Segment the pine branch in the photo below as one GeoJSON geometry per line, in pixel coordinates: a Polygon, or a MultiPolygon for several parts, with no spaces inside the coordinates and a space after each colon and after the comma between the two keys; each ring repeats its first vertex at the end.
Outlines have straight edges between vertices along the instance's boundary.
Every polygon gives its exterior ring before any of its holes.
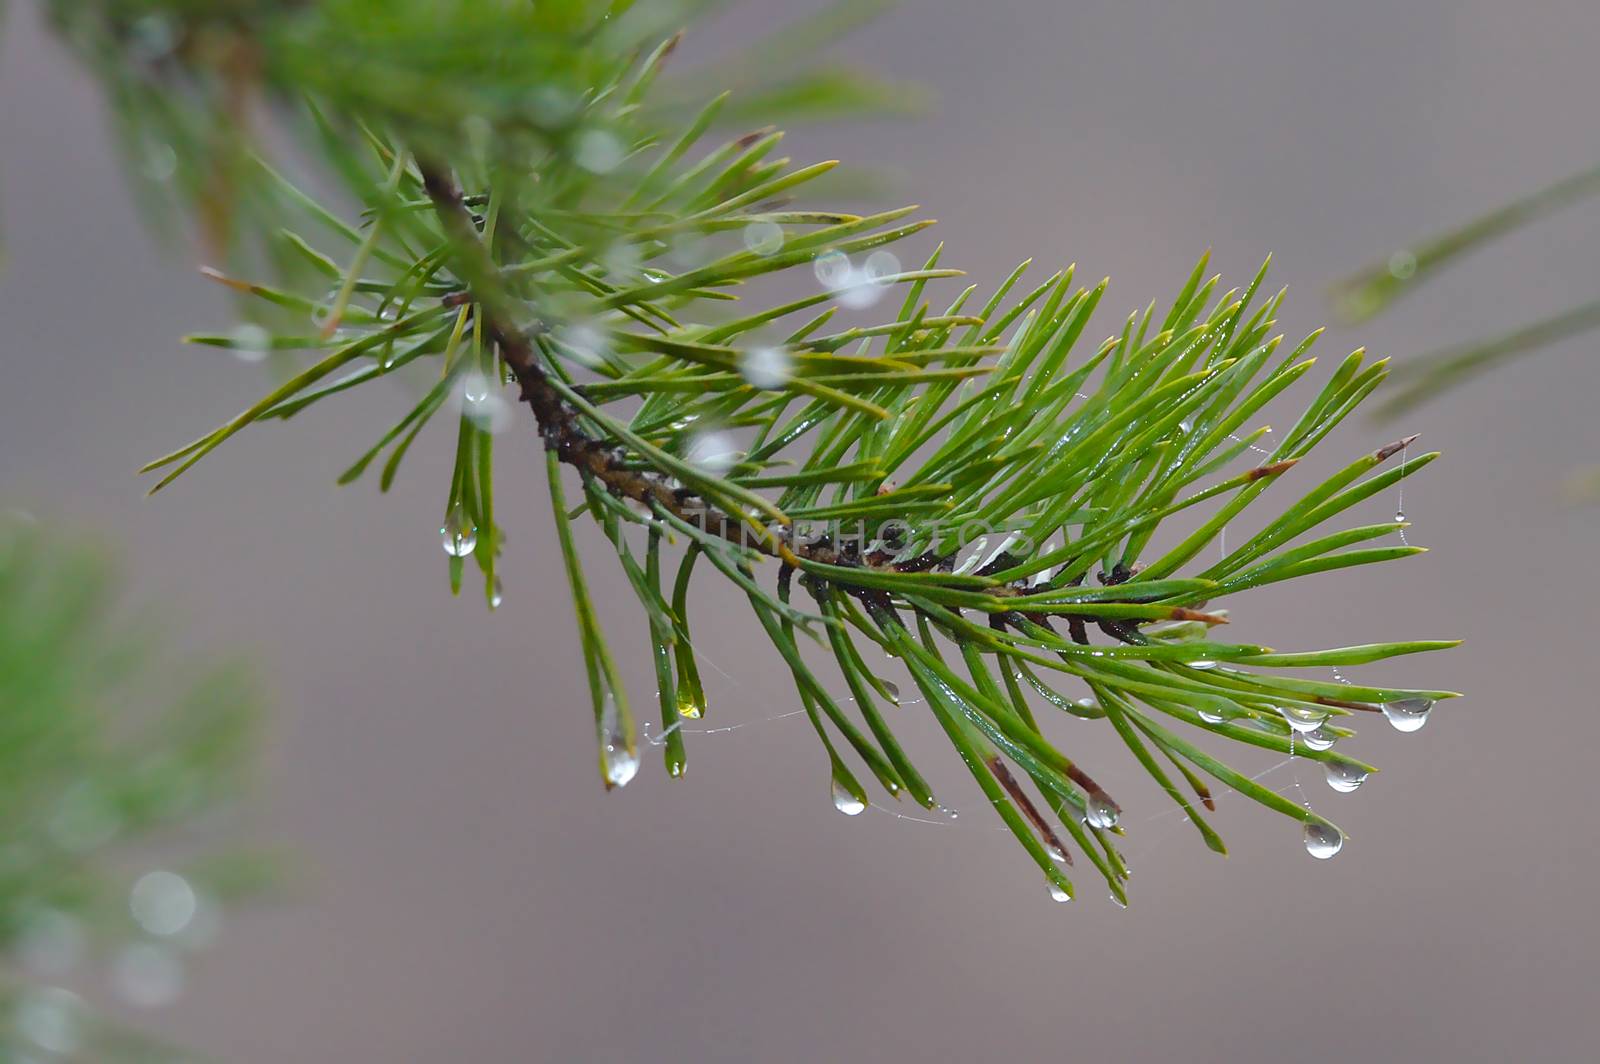
{"type": "MultiPolygon", "coordinates": [[[[1273,324],[1282,293],[1262,298],[1266,267],[1243,289],[1222,293],[1202,257],[1163,318],[1153,303],[1084,355],[1082,340],[1107,286],[1076,287],[1070,268],[1025,289],[1026,262],[975,307],[975,286],[935,304],[942,248],[909,270],[888,252],[927,227],[906,208],[864,216],[799,201],[835,164],[790,165],[770,127],[730,138],[695,157],[727,97],[690,107],[660,74],[677,36],[627,5],[411,6],[379,11],[345,0],[204,26],[227,40],[244,33],[259,56],[259,90],[305,122],[312,151],[365,207],[353,223],[229,140],[182,156],[178,172],[229,172],[267,223],[250,227],[284,281],[245,281],[239,267],[209,273],[254,308],[257,321],[194,341],[284,363],[287,379],[228,423],[149,465],[162,488],[246,427],[286,419],[371,382],[436,367],[411,409],[339,479],[351,483],[387,452],[379,485],[386,490],[418,433],[456,398],[462,410],[441,535],[454,588],[475,563],[491,608],[502,596],[493,460],[501,384],[511,382],[545,444],[551,503],[592,697],[601,777],[608,789],[630,782],[638,768],[638,730],[577,553],[581,513],[610,544],[645,616],[670,777],[686,769],[682,722],[708,712],[688,613],[698,558],[747,597],[825,751],[835,806],[859,814],[871,800],[852,761],[890,797],[938,804],[879,706],[900,702],[897,683],[866,665],[865,645],[896,658],[1003,821],[1061,899],[1071,896],[1069,844],[1125,899],[1119,803],[1049,737],[1051,712],[1104,721],[1215,851],[1223,842],[1197,808],[1216,804],[1203,775],[1299,822],[1314,856],[1330,856],[1343,838],[1329,820],[1268,790],[1194,743],[1194,735],[1294,754],[1357,783],[1372,767],[1333,749],[1354,713],[1382,713],[1407,730],[1450,692],[1356,685],[1304,674],[1447,647],[1451,642],[1411,641],[1300,653],[1212,639],[1230,615],[1218,603],[1270,583],[1410,556],[1420,548],[1364,545],[1405,527],[1398,521],[1311,534],[1434,460],[1397,441],[1362,456],[1277,509],[1255,534],[1208,566],[1195,560],[1380,385],[1388,369],[1357,351],[1342,361],[1260,463],[1238,468],[1269,430],[1249,424],[1311,371],[1313,334],[1284,354],[1273,324]],[[745,308],[747,281],[816,276],[822,290],[745,308]],[[817,649],[846,682],[849,713],[814,662],[817,649]],[[1162,526],[1203,514],[1163,552],[1152,547],[1162,526]],[[676,541],[686,545],[670,594],[662,570],[676,541]],[[569,507],[561,467],[576,469],[583,501],[569,507]],[[367,46],[355,57],[329,45],[355,35],[367,46]],[[898,290],[899,310],[879,317],[870,308],[898,290]],[[756,565],[776,559],[776,581],[758,579],[756,565]],[[797,577],[812,610],[790,601],[797,577]]],[[[724,67],[777,76],[762,98],[800,106],[849,98],[853,84],[795,72],[788,57],[724,67]]],[[[129,126],[173,132],[229,112],[233,101],[171,94],[170,71],[155,71],[163,108],[130,108],[129,126]]],[[[111,19],[96,55],[116,67],[126,27],[111,19]]],[[[170,62],[189,74],[223,51],[177,49],[170,62]]]]}

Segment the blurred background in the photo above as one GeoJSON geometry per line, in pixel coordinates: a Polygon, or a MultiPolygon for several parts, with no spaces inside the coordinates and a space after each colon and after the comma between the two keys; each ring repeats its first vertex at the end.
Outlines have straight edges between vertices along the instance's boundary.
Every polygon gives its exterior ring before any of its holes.
{"type": "MultiPolygon", "coordinates": [[[[1569,341],[1385,426],[1355,417],[1324,446],[1331,464],[1413,431],[1446,457],[1407,485],[1404,507],[1428,556],[1370,572],[1327,575],[1236,601],[1231,637],[1295,650],[1408,637],[1465,637],[1464,649],[1402,663],[1408,681],[1467,692],[1412,736],[1369,724],[1347,748],[1384,768],[1353,796],[1300,769],[1305,796],[1350,834],[1337,860],[1308,859],[1294,822],[1226,798],[1214,819],[1233,855],[1213,856],[1094,723],[1062,734],[1068,752],[1122,780],[1134,905],[1122,912],[1083,874],[1081,898],[1059,907],[976,795],[934,724],[903,707],[910,747],[960,820],[927,825],[874,809],[847,820],[829,804],[827,767],[776,659],[733,597],[710,595],[695,618],[709,669],[710,727],[749,726],[690,738],[688,778],[669,782],[654,751],[627,789],[605,795],[594,768],[593,726],[531,432],[516,463],[501,459],[506,605],[492,616],[474,594],[451,600],[437,537],[450,427],[425,434],[389,496],[332,482],[397,409],[371,393],[241,437],[152,500],[133,470],[255,399],[265,371],[177,341],[185,331],[228,325],[228,307],[181,247],[162,247],[140,220],[111,146],[99,96],[21,3],[11,5],[1,56],[0,503],[28,508],[47,529],[96,529],[120,550],[138,593],[164,601],[197,643],[244,648],[269,674],[276,707],[255,824],[304,865],[289,901],[232,915],[177,1003],[142,1018],[153,1028],[227,1061],[1021,1059],[1260,1061],[1594,1059],[1593,988],[1600,949],[1587,753],[1600,745],[1588,663],[1594,637],[1600,512],[1561,503],[1562,476],[1596,457],[1594,339],[1569,341]]],[[[939,216],[947,260],[991,285],[1024,256],[1114,278],[1097,333],[1154,296],[1168,303],[1202,249],[1238,285],[1272,252],[1291,341],[1329,319],[1328,284],[1391,249],[1594,162],[1600,9],[1588,2],[1091,3],[991,0],[981,6],[927,1],[904,6],[841,47],[852,61],[931,86],[935,108],[922,120],[795,131],[786,144],[798,160],[839,157],[899,174],[896,196],[939,216]]],[[[1398,358],[1592,299],[1600,252],[1600,211],[1577,209],[1515,235],[1359,330],[1333,330],[1317,346],[1326,363],[1359,345],[1398,358]]],[[[651,700],[644,628],[614,566],[593,566],[596,587],[642,708],[651,700]]],[[[685,43],[685,62],[750,38],[796,5],[746,0],[685,43]]],[[[1271,786],[1293,788],[1297,770],[1259,751],[1271,786]]]]}

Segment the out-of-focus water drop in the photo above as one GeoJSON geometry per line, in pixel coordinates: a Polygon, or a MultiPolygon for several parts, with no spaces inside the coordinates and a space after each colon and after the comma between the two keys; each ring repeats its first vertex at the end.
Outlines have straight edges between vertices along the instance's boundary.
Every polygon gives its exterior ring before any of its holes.
{"type": "Polygon", "coordinates": [[[752,253],[763,256],[769,256],[782,249],[784,241],[784,231],[777,223],[767,220],[758,220],[746,225],[742,234],[744,245],[752,253]]]}
{"type": "Polygon", "coordinates": [[[121,998],[138,1007],[155,1008],[171,1004],[181,995],[184,984],[184,969],[182,959],[169,948],[153,943],[136,943],[121,950],[112,960],[110,974],[112,985],[121,998]]]}
{"type": "Polygon", "coordinates": [[[184,930],[195,916],[198,906],[198,899],[192,887],[184,877],[166,870],[156,870],[144,874],[134,884],[129,895],[129,908],[134,918],[144,930],[150,934],[164,936],[174,935],[184,930]]]}
{"type": "Polygon", "coordinates": [[[586,129],[577,134],[573,143],[573,156],[578,165],[592,173],[601,174],[609,173],[617,169],[626,157],[627,148],[616,135],[604,129],[586,129]]]}
{"type": "Polygon", "coordinates": [[[65,975],[83,958],[87,945],[87,935],[81,923],[77,918],[58,910],[50,909],[31,913],[24,918],[16,943],[15,948],[25,967],[43,975],[57,977],[65,975]]]}
{"type": "Polygon", "coordinates": [[[499,575],[494,578],[488,601],[488,603],[491,609],[497,609],[503,604],[503,585],[499,575]]]}
{"type": "Polygon", "coordinates": [[[1303,831],[1303,840],[1306,850],[1312,857],[1322,860],[1330,859],[1341,850],[1344,842],[1344,835],[1337,827],[1319,822],[1306,822],[1303,831]]]}
{"type": "Polygon", "coordinates": [[[779,348],[763,346],[749,349],[739,359],[739,370],[744,379],[754,387],[762,389],[777,389],[782,387],[790,380],[792,373],[792,359],[787,352],[779,348]]]}
{"type": "Polygon", "coordinates": [[[242,323],[234,328],[231,335],[231,349],[235,357],[245,363],[257,363],[263,360],[270,351],[272,342],[271,334],[262,326],[252,323],[242,323]]]}
{"type": "Polygon", "coordinates": [[[690,440],[685,456],[687,461],[704,471],[716,476],[724,474],[735,465],[740,455],[736,441],[727,433],[711,430],[696,433],[690,440]]]}
{"type": "Polygon", "coordinates": [[[1433,700],[1424,698],[1408,698],[1382,704],[1382,711],[1389,722],[1396,730],[1407,733],[1417,731],[1424,726],[1434,705],[1433,700]]]}
{"type": "Polygon", "coordinates": [[[847,254],[837,250],[829,250],[817,255],[813,262],[814,274],[819,284],[831,291],[836,291],[848,283],[854,269],[847,254]]]}
{"type": "Polygon", "coordinates": [[[83,1001],[75,993],[59,987],[25,988],[16,999],[13,1021],[18,1032],[25,1038],[49,1052],[65,1055],[74,1053],[79,1048],[83,1032],[83,1001]]]}
{"type": "Polygon", "coordinates": [[[1411,251],[1402,249],[1393,253],[1388,259],[1387,268],[1392,277],[1398,280],[1408,280],[1415,274],[1418,264],[1415,256],[1411,251]]]}

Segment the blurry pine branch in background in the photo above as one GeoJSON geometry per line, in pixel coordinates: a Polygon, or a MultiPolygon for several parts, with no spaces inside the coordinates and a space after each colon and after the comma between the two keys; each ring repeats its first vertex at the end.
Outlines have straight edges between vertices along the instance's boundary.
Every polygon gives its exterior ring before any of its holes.
{"type": "Polygon", "coordinates": [[[104,979],[125,1004],[148,1007],[167,1003],[181,991],[190,956],[213,938],[223,907],[261,888],[268,870],[260,857],[209,841],[248,774],[256,711],[255,689],[239,665],[214,665],[190,675],[159,654],[152,618],[123,616],[104,559],[94,550],[47,537],[16,516],[0,516],[0,955],[0,1058],[21,1061],[45,1051],[55,1060],[173,1060],[181,1054],[92,1008],[74,986],[92,998],[104,979]]]}
{"type": "Polygon", "coordinates": [[[897,741],[892,718],[914,711],[879,663],[893,658],[1059,900],[1068,898],[1074,850],[1125,900],[1119,804],[1048,736],[1062,715],[1103,720],[1215,851],[1209,778],[1296,821],[1313,856],[1332,857],[1344,838],[1332,823],[1236,770],[1211,751],[1249,745],[1320,761],[1339,790],[1354,789],[1370,766],[1331,749],[1364,714],[1412,731],[1446,692],[1340,682],[1334,669],[1451,645],[1417,640],[1296,654],[1216,639],[1228,602],[1254,587],[1411,555],[1396,520],[1326,531],[1329,523],[1433,461],[1399,441],[1367,452],[1320,481],[1293,468],[1385,378],[1386,366],[1354,352],[1303,397],[1299,418],[1271,441],[1251,422],[1310,371],[1313,335],[1281,351],[1264,269],[1242,290],[1222,291],[1203,258],[1165,311],[1153,300],[1101,343],[1083,339],[1106,283],[1077,287],[1070,269],[1025,281],[1026,263],[996,285],[956,286],[939,250],[909,268],[893,252],[927,225],[909,208],[862,216],[801,200],[835,164],[791,165],[768,122],[855,112],[905,95],[858,73],[814,66],[816,52],[872,5],[842,5],[706,66],[673,69],[678,30],[705,13],[698,3],[502,2],[134,3],[54,3],[62,34],[106,84],[131,165],[160,201],[186,208],[226,261],[207,276],[240,296],[240,325],[192,340],[278,365],[282,382],[233,420],[150,465],[162,488],[244,428],[283,421],[386,378],[414,388],[406,411],[339,479],[390,483],[421,429],[443,414],[457,441],[453,475],[443,491],[441,537],[454,587],[474,568],[489,607],[501,603],[504,548],[494,497],[498,434],[538,431],[546,469],[510,468],[512,478],[546,478],[592,698],[600,775],[609,789],[638,770],[639,731],[579,562],[579,535],[605,537],[640,604],[669,776],[685,772],[684,721],[707,713],[694,640],[714,642],[725,618],[690,620],[693,575],[710,570],[744,595],[823,745],[835,806],[853,815],[871,801],[863,779],[886,795],[938,809],[932,786],[897,741]],[[1273,489],[1282,501],[1230,550],[1216,547],[1229,522],[1273,489]],[[319,163],[305,180],[264,159],[270,130],[319,163]],[[851,695],[843,700],[817,662],[831,661],[851,695]]]}
{"type": "MultiPolygon", "coordinates": [[[[1522,198],[1503,205],[1456,228],[1404,246],[1335,285],[1336,311],[1350,323],[1366,322],[1471,253],[1485,249],[1499,239],[1553,213],[1600,194],[1600,166],[1573,175],[1522,198]]],[[[1392,418],[1482,374],[1568,338],[1600,328],[1600,298],[1487,338],[1460,342],[1407,360],[1396,372],[1397,391],[1378,407],[1380,416],[1392,418]]],[[[1575,495],[1582,492],[1584,479],[1573,480],[1575,495]]]]}

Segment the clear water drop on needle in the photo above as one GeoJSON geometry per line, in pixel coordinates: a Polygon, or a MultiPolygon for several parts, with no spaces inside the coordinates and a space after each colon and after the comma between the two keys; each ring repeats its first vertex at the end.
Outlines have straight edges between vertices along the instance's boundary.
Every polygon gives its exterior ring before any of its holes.
{"type": "Polygon", "coordinates": [[[1096,793],[1089,796],[1085,810],[1085,820],[1090,826],[1103,830],[1114,828],[1120,816],[1120,809],[1103,793],[1096,793]]]}
{"type": "Polygon", "coordinates": [[[1407,733],[1416,731],[1423,727],[1434,705],[1433,700],[1424,698],[1409,698],[1384,703],[1381,708],[1389,722],[1396,730],[1407,733]]]}
{"type": "Polygon", "coordinates": [[[491,609],[497,609],[503,604],[503,585],[500,578],[496,576],[493,581],[492,588],[488,601],[491,609]]]}
{"type": "Polygon", "coordinates": [[[1329,787],[1340,793],[1350,793],[1358,789],[1367,778],[1370,773],[1354,765],[1340,762],[1324,761],[1324,774],[1329,787]]]}
{"type": "Polygon", "coordinates": [[[848,816],[856,816],[864,811],[867,805],[840,781],[836,779],[832,781],[831,794],[834,807],[840,812],[848,816]]]}
{"type": "Polygon", "coordinates": [[[462,387],[462,396],[468,403],[475,404],[482,403],[489,396],[489,380],[481,373],[475,371],[464,375],[462,387]]]}
{"type": "Polygon", "coordinates": [[[1198,670],[1207,670],[1215,668],[1217,664],[1216,660],[1206,659],[1198,659],[1188,663],[1190,668],[1198,670]]]}
{"type": "Polygon", "coordinates": [[[1331,748],[1337,741],[1338,737],[1323,727],[1320,726],[1301,735],[1301,740],[1307,748],[1316,751],[1324,751],[1331,748]]]}
{"type": "Polygon", "coordinates": [[[1202,709],[1197,712],[1201,720],[1209,724],[1215,725],[1224,723],[1227,718],[1221,714],[1208,709],[1202,709]]]}
{"type": "Polygon", "coordinates": [[[452,508],[440,530],[441,542],[445,553],[453,557],[466,557],[473,552],[477,544],[477,529],[466,517],[463,509],[459,504],[452,508]]]}
{"type": "Polygon", "coordinates": [[[624,741],[617,737],[605,747],[605,768],[607,781],[614,786],[622,787],[632,780],[638,771],[639,760],[636,754],[628,749],[624,741]]]}
{"type": "Polygon", "coordinates": [[[1325,860],[1333,857],[1341,850],[1344,842],[1344,835],[1337,827],[1319,822],[1306,822],[1303,831],[1303,839],[1306,850],[1311,856],[1320,860],[1325,860]]]}
{"type": "Polygon", "coordinates": [[[1278,711],[1290,728],[1296,732],[1303,734],[1316,730],[1329,718],[1330,714],[1326,711],[1314,710],[1296,706],[1278,706],[1278,711]]]}
{"type": "Polygon", "coordinates": [[[1047,880],[1047,882],[1052,900],[1058,903],[1063,903],[1071,900],[1071,895],[1059,885],[1052,880],[1047,880]]]}
{"type": "Polygon", "coordinates": [[[1394,516],[1394,522],[1399,523],[1406,521],[1406,515],[1403,510],[1397,510],[1394,516]]]}

